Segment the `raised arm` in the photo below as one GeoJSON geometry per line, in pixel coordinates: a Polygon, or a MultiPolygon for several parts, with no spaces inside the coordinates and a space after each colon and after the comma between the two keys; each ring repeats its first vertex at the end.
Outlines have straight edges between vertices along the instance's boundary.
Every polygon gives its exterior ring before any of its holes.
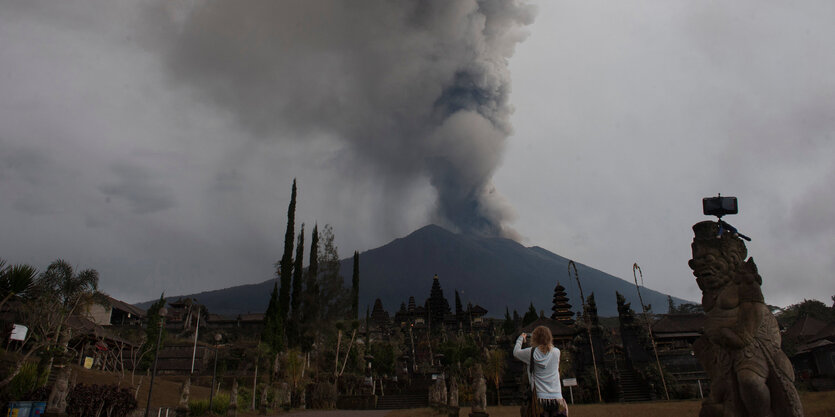
{"type": "Polygon", "coordinates": [[[516,343],[513,350],[513,356],[528,365],[530,361],[530,348],[521,348],[526,339],[526,334],[522,333],[517,339],[516,343]]]}

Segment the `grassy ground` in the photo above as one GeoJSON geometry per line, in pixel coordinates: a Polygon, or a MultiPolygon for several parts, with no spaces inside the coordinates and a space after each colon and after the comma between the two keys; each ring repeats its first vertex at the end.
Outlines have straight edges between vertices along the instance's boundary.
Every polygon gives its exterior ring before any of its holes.
{"type": "MultiPolygon", "coordinates": [[[[178,404],[179,400],[180,385],[183,379],[157,376],[154,381],[154,386],[151,401],[151,408],[154,409],[158,407],[174,407],[178,404]]],[[[77,382],[89,385],[96,384],[100,385],[107,384],[117,384],[123,387],[131,387],[130,383],[131,377],[128,371],[122,379],[118,374],[89,370],[73,365],[74,371],[77,376],[77,382]]],[[[140,408],[144,408],[147,401],[150,378],[146,375],[142,381],[137,399],[140,408]]],[[[204,387],[192,385],[190,388],[190,398],[194,399],[203,398],[208,398],[210,391],[208,387],[204,387]]],[[[138,383],[141,375],[137,374],[133,379],[138,383]]]]}
{"type": "MultiPolygon", "coordinates": [[[[631,417],[635,416],[648,417],[698,417],[701,402],[695,400],[685,401],[619,404],[594,404],[570,406],[569,415],[573,417],[631,417]]],[[[805,417],[835,417],[835,390],[827,392],[802,393],[801,396],[804,406],[805,417]]],[[[392,411],[386,417],[438,417],[431,409],[401,410],[392,411]]],[[[491,417],[519,417],[519,406],[508,406],[506,407],[489,407],[487,411],[491,417]]],[[[462,408],[458,416],[465,417],[470,413],[470,408],[462,408]]]]}

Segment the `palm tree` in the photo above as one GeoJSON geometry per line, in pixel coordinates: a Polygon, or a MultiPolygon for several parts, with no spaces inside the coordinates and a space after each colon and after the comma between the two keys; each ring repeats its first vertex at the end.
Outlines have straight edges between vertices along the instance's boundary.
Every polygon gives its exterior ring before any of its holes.
{"type": "Polygon", "coordinates": [[[38,289],[54,297],[66,314],[68,316],[74,313],[77,307],[85,301],[90,301],[94,296],[99,295],[98,290],[99,273],[93,269],[88,269],[75,273],[74,269],[69,263],[62,259],[58,259],[49,265],[47,269],[38,280],[38,289]]]}
{"type": "Polygon", "coordinates": [[[34,285],[37,275],[37,271],[34,267],[24,264],[19,264],[6,266],[6,260],[0,259],[0,311],[7,301],[13,297],[17,297],[26,296],[34,285]]]}
{"type": "MultiPolygon", "coordinates": [[[[26,287],[26,294],[31,300],[23,305],[23,309],[30,319],[26,324],[30,327],[30,333],[33,333],[34,344],[29,346],[29,350],[5,379],[0,380],[0,389],[8,384],[20,371],[20,366],[31,355],[43,347],[47,353],[41,357],[38,368],[39,373],[52,366],[54,347],[67,341],[62,338],[62,331],[69,317],[76,312],[77,308],[91,301],[103,298],[103,294],[98,291],[99,273],[93,269],[87,269],[76,273],[73,267],[66,261],[59,259],[51,264],[32,284],[26,287]]],[[[11,272],[2,274],[10,278],[5,282],[25,283],[25,279],[21,279],[11,272]]],[[[34,273],[24,268],[19,268],[22,277],[28,276],[22,272],[34,273]]]]}
{"type": "Polygon", "coordinates": [[[497,349],[487,350],[487,361],[485,365],[485,376],[493,383],[496,388],[496,396],[498,405],[501,405],[500,400],[499,389],[500,383],[504,374],[506,363],[505,359],[506,355],[505,351],[497,349]]]}
{"type": "MultiPolygon", "coordinates": [[[[49,308],[56,312],[56,320],[45,327],[39,336],[43,337],[47,347],[66,346],[64,327],[69,317],[76,313],[77,309],[81,306],[85,306],[94,301],[105,302],[104,295],[98,291],[99,273],[93,269],[88,269],[77,272],[68,262],[62,259],[58,259],[49,265],[44,273],[38,278],[35,287],[39,297],[38,302],[40,308],[49,308]]],[[[51,366],[54,358],[52,354],[42,357],[41,370],[47,363],[51,366]]],[[[54,349],[47,349],[50,353],[54,349]]]]}

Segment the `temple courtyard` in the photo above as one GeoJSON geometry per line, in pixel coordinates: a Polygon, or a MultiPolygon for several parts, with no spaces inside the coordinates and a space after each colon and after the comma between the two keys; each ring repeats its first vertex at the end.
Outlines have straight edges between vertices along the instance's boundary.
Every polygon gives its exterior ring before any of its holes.
{"type": "MultiPolygon", "coordinates": [[[[701,400],[688,400],[686,401],[664,401],[636,403],[580,404],[574,405],[569,408],[569,417],[698,417],[701,400]]],[[[835,417],[835,391],[827,391],[825,392],[800,392],[806,417],[835,417]]],[[[440,416],[429,409],[398,410],[391,411],[385,417],[427,417],[440,416]]],[[[519,417],[519,406],[504,406],[502,407],[488,407],[487,411],[491,417],[519,417]]],[[[467,407],[460,409],[459,416],[466,417],[471,410],[467,407]]],[[[349,415],[334,410],[330,416],[349,415]]],[[[312,413],[303,413],[307,417],[312,417],[312,413]]]]}

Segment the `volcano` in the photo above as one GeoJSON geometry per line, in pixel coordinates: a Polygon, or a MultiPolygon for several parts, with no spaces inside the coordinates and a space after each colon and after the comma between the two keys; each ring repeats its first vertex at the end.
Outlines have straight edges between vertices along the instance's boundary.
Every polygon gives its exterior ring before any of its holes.
{"type": "MultiPolygon", "coordinates": [[[[429,297],[434,275],[438,275],[445,296],[454,307],[454,291],[458,291],[463,304],[479,305],[488,310],[488,317],[502,317],[506,308],[523,314],[532,302],[536,309],[550,315],[554,287],[559,282],[564,286],[574,310],[578,311],[581,305],[577,283],[568,274],[568,259],[537,246],[526,247],[511,239],[454,233],[436,225],[428,225],[386,245],[360,253],[360,311],[373,305],[378,297],[387,311],[393,313],[413,295],[420,306],[429,297]]],[[[262,312],[266,310],[274,279],[256,284],[244,285],[182,296],[195,298],[212,313],[226,315],[262,312]]],[[[641,306],[633,283],[580,263],[576,263],[584,294],[588,296],[594,292],[599,316],[617,316],[615,291],[620,292],[635,306],[641,306]]],[[[642,287],[643,300],[657,313],[666,313],[668,300],[666,294],[642,287]]],[[[349,288],[353,265],[352,257],[341,260],[340,272],[349,288]]],[[[677,304],[690,302],[673,296],[677,304]]],[[[146,309],[153,301],[137,304],[146,309]]]]}

